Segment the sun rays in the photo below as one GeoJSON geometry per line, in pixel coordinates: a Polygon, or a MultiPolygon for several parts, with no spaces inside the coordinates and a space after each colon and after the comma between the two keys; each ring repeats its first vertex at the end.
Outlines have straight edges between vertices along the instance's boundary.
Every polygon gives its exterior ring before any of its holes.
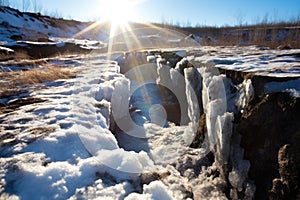
{"type": "Polygon", "coordinates": [[[134,8],[145,0],[99,0],[99,4],[98,6],[102,9],[99,9],[100,14],[101,18],[83,30],[77,33],[74,37],[77,38],[86,33],[95,30],[108,30],[107,53],[110,54],[113,50],[113,45],[118,46],[114,48],[126,49],[130,49],[130,44],[133,41],[138,44],[138,40],[135,36],[130,25],[130,21],[134,19],[134,15],[135,13],[134,8]],[[121,48],[120,44],[120,40],[124,41],[121,48]]]}
{"type": "MultiPolygon", "coordinates": [[[[107,39],[106,44],[106,48],[107,58],[109,59],[113,52],[119,51],[128,52],[143,49],[173,47],[179,46],[178,42],[185,42],[185,35],[176,31],[161,27],[148,23],[136,23],[130,21],[138,21],[139,17],[135,15],[136,20],[133,18],[135,14],[135,10],[138,4],[140,4],[146,0],[99,0],[99,15],[101,14],[101,18],[75,35],[74,38],[77,38],[85,34],[95,33],[97,38],[97,31],[99,35],[104,33],[107,39]]],[[[103,52],[103,47],[100,52],[103,52]]]]}

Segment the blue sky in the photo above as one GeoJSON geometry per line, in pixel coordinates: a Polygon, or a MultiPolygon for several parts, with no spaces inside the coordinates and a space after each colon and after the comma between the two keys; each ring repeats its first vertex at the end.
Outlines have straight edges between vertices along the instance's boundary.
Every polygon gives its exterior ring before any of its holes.
{"type": "MultiPolygon", "coordinates": [[[[259,22],[266,18],[269,20],[289,20],[293,18],[300,18],[300,0],[230,0],[222,1],[224,0],[137,0],[140,1],[130,12],[132,13],[130,20],[140,22],[163,22],[186,24],[188,22],[192,25],[210,25],[214,26],[231,25],[235,25],[243,23],[247,23],[249,24],[259,22]]],[[[86,21],[94,20],[102,16],[100,15],[107,10],[106,2],[112,1],[110,0],[87,0],[83,1],[71,0],[23,0],[26,2],[32,2],[32,6],[36,1],[37,10],[47,14],[54,14],[66,18],[72,18],[77,20],[86,21]]],[[[20,8],[22,11],[22,0],[18,1],[11,1],[10,5],[20,8]]],[[[32,10],[28,4],[27,9],[32,10]]],[[[109,12],[113,13],[114,12],[111,8],[109,12]]]]}

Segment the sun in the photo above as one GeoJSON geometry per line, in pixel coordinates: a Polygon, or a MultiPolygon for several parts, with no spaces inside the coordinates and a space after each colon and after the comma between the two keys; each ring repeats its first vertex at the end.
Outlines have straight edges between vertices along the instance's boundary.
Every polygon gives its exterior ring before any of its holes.
{"type": "Polygon", "coordinates": [[[138,1],[134,0],[100,0],[101,11],[102,11],[101,15],[105,20],[109,21],[116,26],[122,26],[128,23],[129,21],[134,19],[134,8],[138,1]]]}
{"type": "Polygon", "coordinates": [[[74,39],[85,33],[100,27],[106,27],[107,23],[111,24],[110,25],[108,43],[108,52],[110,52],[112,48],[114,41],[114,37],[122,34],[128,32],[133,32],[129,22],[132,21],[136,21],[137,17],[136,18],[137,5],[142,3],[148,0],[96,0],[98,4],[95,4],[95,8],[97,13],[97,20],[89,26],[75,34],[74,39]]]}
{"type": "Polygon", "coordinates": [[[99,27],[108,27],[106,26],[110,21],[109,36],[107,42],[107,52],[109,56],[114,49],[114,45],[117,44],[116,47],[124,47],[128,49],[132,48],[132,44],[133,42],[140,44],[137,37],[132,29],[130,21],[136,21],[136,14],[135,9],[139,3],[140,4],[148,0],[97,0],[98,4],[99,5],[95,5],[95,9],[97,9],[98,16],[96,17],[99,19],[84,29],[75,34],[73,37],[76,38],[89,31],[99,29],[99,27]],[[122,45],[119,41],[119,39],[124,40],[122,45]]]}
{"type": "MultiPolygon", "coordinates": [[[[115,36],[122,34],[131,30],[130,26],[129,21],[133,20],[134,22],[134,13],[135,15],[134,7],[137,7],[135,6],[145,0],[99,0],[100,5],[99,5],[102,12],[100,13],[102,17],[101,21],[106,21],[110,22],[110,29],[108,43],[108,50],[107,48],[108,56],[112,51],[113,49],[115,36]]],[[[127,42],[126,40],[125,43],[127,42]]]]}

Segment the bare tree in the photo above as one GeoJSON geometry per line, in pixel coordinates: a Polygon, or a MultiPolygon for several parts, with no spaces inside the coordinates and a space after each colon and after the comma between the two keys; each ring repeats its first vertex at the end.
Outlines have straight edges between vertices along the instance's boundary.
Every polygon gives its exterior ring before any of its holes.
{"type": "Polygon", "coordinates": [[[244,13],[240,10],[238,10],[236,16],[237,23],[240,27],[241,26],[245,23],[245,13],[244,13]]]}
{"type": "Polygon", "coordinates": [[[0,6],[9,6],[9,0],[0,0],[0,6]]]}
{"type": "Polygon", "coordinates": [[[191,23],[188,18],[185,25],[185,27],[191,27],[192,24],[191,23]]]}
{"type": "Polygon", "coordinates": [[[269,20],[269,15],[270,14],[266,13],[263,18],[261,23],[264,24],[268,24],[269,20]]]}
{"type": "Polygon", "coordinates": [[[37,12],[37,4],[36,0],[32,0],[31,2],[32,8],[32,9],[36,14],[37,12]]]}
{"type": "Polygon", "coordinates": [[[41,4],[37,4],[36,7],[37,10],[36,11],[37,13],[41,13],[44,9],[42,5],[41,4]]]}
{"type": "Polygon", "coordinates": [[[22,8],[23,12],[28,11],[31,6],[31,4],[30,0],[22,0],[22,8]]]}

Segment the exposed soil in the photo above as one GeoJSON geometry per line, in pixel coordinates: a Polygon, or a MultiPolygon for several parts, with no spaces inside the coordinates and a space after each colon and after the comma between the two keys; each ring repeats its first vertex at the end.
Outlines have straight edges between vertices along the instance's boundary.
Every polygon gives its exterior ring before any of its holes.
{"type": "Polygon", "coordinates": [[[26,97],[28,98],[24,98],[18,99],[12,102],[7,105],[0,104],[0,114],[3,114],[15,111],[17,109],[22,106],[29,105],[31,104],[45,102],[46,100],[40,98],[26,97]]]}
{"type": "Polygon", "coordinates": [[[257,99],[251,102],[237,125],[237,130],[242,136],[241,145],[244,149],[244,158],[250,161],[251,165],[249,173],[249,177],[255,181],[256,189],[255,199],[265,199],[269,198],[276,199],[296,199],[300,194],[299,192],[300,180],[299,174],[300,170],[300,128],[299,124],[300,120],[300,98],[291,97],[288,93],[276,93],[265,96],[261,99],[257,99]]]}
{"type": "Polygon", "coordinates": [[[35,59],[51,57],[59,55],[68,54],[86,54],[91,52],[93,50],[89,49],[82,48],[78,45],[73,43],[66,43],[65,45],[60,47],[60,46],[44,44],[43,45],[39,44],[39,45],[30,44],[26,44],[26,46],[11,46],[10,48],[15,51],[15,55],[10,55],[10,57],[14,57],[15,59],[22,58],[28,58],[35,59]]]}

